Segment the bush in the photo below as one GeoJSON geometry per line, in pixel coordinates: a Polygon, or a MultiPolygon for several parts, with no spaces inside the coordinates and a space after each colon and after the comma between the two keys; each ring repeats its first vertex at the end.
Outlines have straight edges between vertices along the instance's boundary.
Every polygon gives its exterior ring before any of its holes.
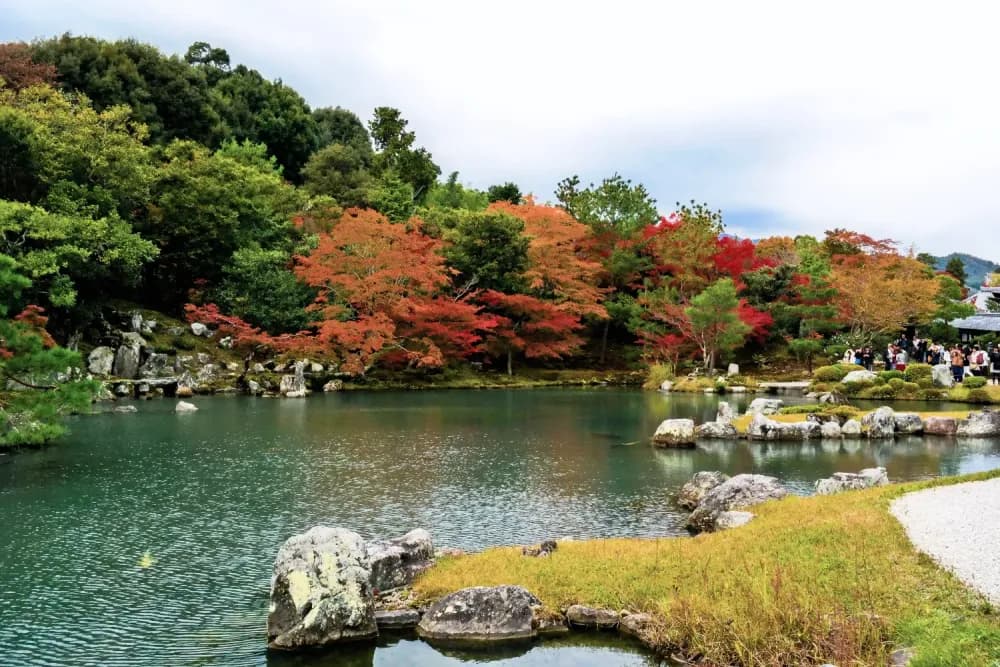
{"type": "Polygon", "coordinates": [[[189,351],[195,349],[195,344],[186,338],[179,336],[177,336],[171,339],[170,344],[172,347],[178,350],[189,351]]]}
{"type": "Polygon", "coordinates": [[[916,397],[919,393],[920,387],[916,382],[907,382],[903,381],[900,386],[896,388],[897,396],[902,397],[904,396],[910,398],[916,397]]]}
{"type": "Polygon", "coordinates": [[[929,378],[922,378],[916,381],[919,388],[924,389],[931,389],[936,388],[932,379],[928,377],[929,378]]]}
{"type": "Polygon", "coordinates": [[[933,368],[930,364],[916,363],[909,364],[904,372],[904,378],[910,382],[915,382],[919,384],[921,380],[931,380],[932,376],[933,368]]]}
{"type": "Polygon", "coordinates": [[[948,394],[946,390],[935,388],[926,388],[920,390],[918,393],[918,397],[922,400],[942,400],[947,398],[948,394]]]}
{"type": "Polygon", "coordinates": [[[671,363],[657,363],[651,365],[648,370],[647,378],[643,385],[644,389],[658,390],[664,381],[674,380],[674,369],[671,363]]]}
{"type": "Polygon", "coordinates": [[[888,380],[887,378],[880,376],[882,375],[878,375],[871,381],[875,385],[883,385],[887,384],[888,380]]]}
{"type": "MultiPolygon", "coordinates": [[[[985,387],[979,387],[970,390],[968,394],[968,401],[975,403],[992,403],[992,398],[988,391],[985,387]]],[[[981,380],[984,378],[975,378],[981,380]]]]}
{"type": "Polygon", "coordinates": [[[843,393],[849,396],[855,396],[868,389],[874,388],[874,382],[863,381],[861,382],[848,382],[841,385],[843,388],[843,393]]]}
{"type": "Polygon", "coordinates": [[[846,376],[847,371],[843,370],[840,365],[833,365],[831,366],[823,366],[815,369],[813,376],[814,380],[821,382],[838,382],[846,376]]]}
{"type": "Polygon", "coordinates": [[[976,389],[985,387],[987,383],[986,378],[975,376],[966,376],[961,384],[968,389],[976,389]]]}
{"type": "Polygon", "coordinates": [[[900,375],[889,378],[886,378],[889,386],[898,392],[903,386],[905,382],[902,378],[902,373],[898,373],[900,375]]]}
{"type": "Polygon", "coordinates": [[[822,412],[827,406],[823,404],[803,404],[783,407],[779,410],[780,414],[810,414],[822,412]]]}
{"type": "Polygon", "coordinates": [[[893,370],[886,371],[879,371],[878,376],[886,380],[899,379],[903,379],[904,375],[903,371],[893,370]]]}
{"type": "Polygon", "coordinates": [[[897,392],[891,385],[885,384],[887,385],[872,386],[865,389],[858,394],[860,398],[873,399],[892,399],[896,397],[897,392]]]}

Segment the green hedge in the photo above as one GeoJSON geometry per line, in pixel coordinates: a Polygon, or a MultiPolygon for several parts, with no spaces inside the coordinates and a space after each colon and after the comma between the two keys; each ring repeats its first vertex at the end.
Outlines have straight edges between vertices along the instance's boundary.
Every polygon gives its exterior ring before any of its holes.
{"type": "Polygon", "coordinates": [[[986,378],[975,376],[966,376],[961,384],[966,388],[971,389],[978,389],[986,386],[987,382],[986,378]]]}
{"type": "Polygon", "coordinates": [[[904,377],[907,381],[919,383],[923,380],[931,380],[933,372],[933,368],[930,364],[915,363],[907,365],[904,375],[904,377]]]}

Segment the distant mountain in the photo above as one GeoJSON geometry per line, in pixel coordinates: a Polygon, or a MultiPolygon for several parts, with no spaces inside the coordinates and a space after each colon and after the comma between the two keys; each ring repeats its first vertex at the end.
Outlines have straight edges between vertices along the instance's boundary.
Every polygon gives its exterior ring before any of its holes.
{"type": "Polygon", "coordinates": [[[953,253],[942,257],[935,257],[935,267],[939,270],[944,270],[948,262],[954,257],[959,257],[964,263],[967,277],[966,284],[969,288],[977,289],[981,287],[984,281],[986,275],[994,272],[999,263],[993,261],[984,259],[963,253],[953,253]]]}

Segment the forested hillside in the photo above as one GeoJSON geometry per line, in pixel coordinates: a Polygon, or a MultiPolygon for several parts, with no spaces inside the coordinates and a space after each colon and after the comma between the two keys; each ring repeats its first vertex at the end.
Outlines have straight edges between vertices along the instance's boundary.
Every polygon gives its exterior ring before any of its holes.
{"type": "MultiPolygon", "coordinates": [[[[713,367],[723,361],[795,360],[804,364],[852,345],[883,341],[912,325],[940,338],[954,335],[944,321],[962,313],[960,282],[899,251],[896,244],[840,228],[824,236],[770,237],[755,243],[726,235],[723,214],[701,203],[679,204],[664,214],[645,188],[614,173],[600,183],[585,185],[572,175],[556,186],[556,203],[542,203],[510,181],[481,190],[462,185],[457,170],[445,177],[400,110],[381,106],[360,116],[341,107],[312,109],[296,91],[243,65],[233,65],[224,49],[197,42],[180,58],[132,40],[113,42],[69,35],[28,44],[0,44],[0,254],[5,280],[18,289],[3,289],[6,337],[0,340],[0,362],[9,384],[50,387],[84,375],[73,372],[51,380],[51,366],[29,361],[56,342],[85,352],[102,336],[106,305],[121,300],[220,329],[247,359],[286,354],[324,359],[346,377],[397,369],[434,371],[470,361],[511,374],[524,364],[633,367],[651,363],[713,367]]],[[[14,401],[4,399],[0,434],[13,428],[14,401]]],[[[69,392],[73,400],[46,411],[48,415],[78,407],[79,392],[69,392]]],[[[17,411],[25,413],[29,392],[20,392],[17,411]]],[[[67,352],[58,366],[80,364],[67,352]]]]}

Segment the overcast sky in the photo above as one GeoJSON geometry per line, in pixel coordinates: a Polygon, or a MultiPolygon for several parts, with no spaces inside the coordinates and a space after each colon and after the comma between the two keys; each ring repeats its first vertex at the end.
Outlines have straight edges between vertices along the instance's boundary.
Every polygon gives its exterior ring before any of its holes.
{"type": "Polygon", "coordinates": [[[242,62],[298,89],[312,106],[343,105],[367,120],[376,105],[398,106],[445,173],[459,169],[462,181],[480,188],[510,179],[547,201],[559,179],[577,172],[585,182],[617,172],[646,185],[667,213],[677,200],[697,199],[723,210],[729,231],[742,235],[817,233],[835,226],[855,228],[936,254],[963,251],[1000,261],[1000,56],[1000,7],[988,2],[740,2],[438,1],[214,2],[210,0],[52,2],[48,0],[0,0],[0,41],[25,40],[69,32],[109,38],[133,37],[177,54],[199,39],[227,49],[234,63],[242,62]]]}

